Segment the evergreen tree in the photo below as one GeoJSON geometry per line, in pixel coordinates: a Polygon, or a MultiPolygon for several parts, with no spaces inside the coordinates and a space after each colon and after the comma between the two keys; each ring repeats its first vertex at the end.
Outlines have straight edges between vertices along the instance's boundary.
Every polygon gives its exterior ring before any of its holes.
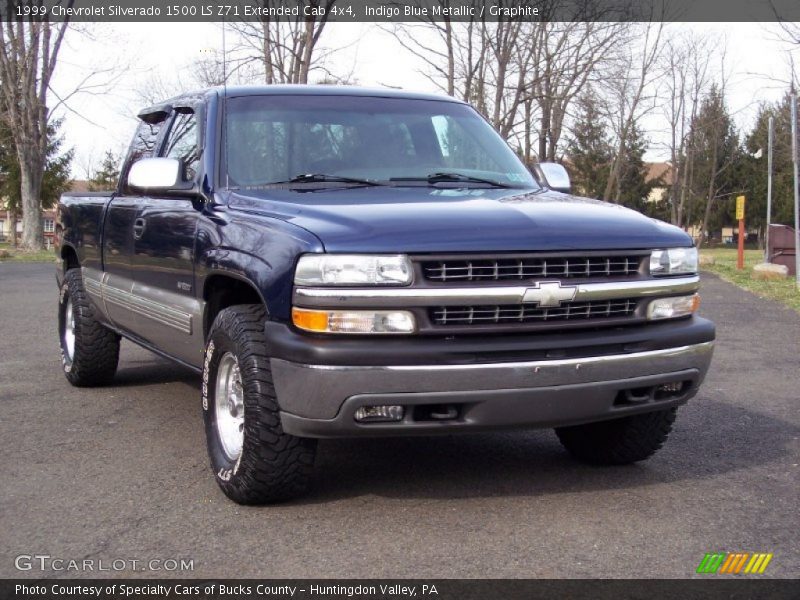
{"type": "Polygon", "coordinates": [[[780,102],[762,104],[759,109],[754,126],[745,138],[746,155],[743,166],[744,192],[747,198],[747,208],[746,213],[748,226],[758,227],[762,234],[766,223],[767,185],[768,119],[773,116],[774,122],[773,155],[772,222],[793,226],[793,177],[791,157],[791,97],[787,93],[780,102]],[[763,151],[761,157],[757,159],[751,156],[759,150],[763,151]]]}
{"type": "Polygon", "coordinates": [[[114,154],[111,150],[107,150],[105,154],[99,170],[96,171],[89,182],[89,191],[111,191],[116,190],[120,173],[119,168],[119,157],[114,154]]]}
{"type": "Polygon", "coordinates": [[[567,146],[567,153],[573,182],[576,192],[585,196],[596,198],[602,197],[608,177],[613,154],[609,140],[606,134],[606,121],[603,117],[596,97],[590,89],[579,98],[577,104],[578,113],[567,146]]]}
{"type": "Polygon", "coordinates": [[[722,91],[713,85],[707,96],[703,101],[697,115],[690,124],[687,156],[683,168],[692,169],[687,191],[690,195],[691,201],[687,207],[687,223],[701,224],[704,234],[732,223],[732,214],[736,195],[742,191],[741,173],[743,154],[732,118],[728,111],[722,91]]]}
{"type": "Polygon", "coordinates": [[[618,203],[641,212],[648,213],[653,208],[649,206],[648,198],[652,190],[659,182],[647,182],[648,168],[643,159],[647,147],[648,141],[644,136],[643,132],[637,124],[633,124],[627,138],[621,163],[620,174],[617,184],[616,199],[618,203]]]}
{"type": "MultiPolygon", "coordinates": [[[[47,132],[48,136],[45,168],[42,185],[40,202],[42,208],[47,209],[55,205],[62,193],[70,188],[70,167],[74,152],[73,148],[62,153],[63,137],[59,135],[60,121],[53,121],[48,126],[47,132]]],[[[6,124],[0,118],[0,197],[4,202],[6,209],[18,218],[21,214],[21,195],[20,172],[18,158],[12,135],[6,124]]]]}

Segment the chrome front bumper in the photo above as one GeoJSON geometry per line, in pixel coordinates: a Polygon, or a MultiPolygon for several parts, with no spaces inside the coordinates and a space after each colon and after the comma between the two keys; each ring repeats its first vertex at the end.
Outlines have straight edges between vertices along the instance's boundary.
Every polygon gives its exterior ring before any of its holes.
{"type": "Polygon", "coordinates": [[[271,364],[284,430],[294,435],[310,437],[337,437],[424,434],[506,427],[553,427],[614,418],[671,407],[684,403],[695,394],[709,367],[713,352],[713,341],[698,344],[636,353],[573,359],[457,365],[351,366],[306,365],[273,358],[271,364]],[[401,422],[360,424],[354,420],[354,413],[361,405],[400,404],[406,407],[406,415],[401,422]],[[667,397],[625,401],[625,390],[643,390],[674,382],[684,382],[680,393],[667,397]],[[457,407],[458,417],[443,421],[419,419],[417,407],[443,404],[457,407]]]}

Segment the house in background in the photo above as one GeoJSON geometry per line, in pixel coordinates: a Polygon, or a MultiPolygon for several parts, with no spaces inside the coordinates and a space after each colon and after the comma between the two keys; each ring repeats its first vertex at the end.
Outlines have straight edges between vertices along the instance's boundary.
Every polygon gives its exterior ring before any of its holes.
{"type": "MultiPolygon", "coordinates": [[[[10,242],[13,236],[11,229],[13,220],[9,212],[6,208],[4,199],[0,198],[0,243],[6,242],[10,242]]],[[[42,211],[42,220],[46,247],[51,247],[55,229],[55,209],[47,209],[42,211]]],[[[82,180],[72,180],[69,191],[81,193],[89,191],[88,181],[82,180]]],[[[22,221],[21,216],[17,221],[16,227],[18,240],[22,233],[22,221]]]]}
{"type": "Polygon", "coordinates": [[[655,182],[659,184],[652,188],[647,198],[647,202],[656,202],[663,199],[674,181],[674,170],[672,166],[669,162],[649,162],[645,164],[648,170],[645,181],[648,183],[655,182]]]}

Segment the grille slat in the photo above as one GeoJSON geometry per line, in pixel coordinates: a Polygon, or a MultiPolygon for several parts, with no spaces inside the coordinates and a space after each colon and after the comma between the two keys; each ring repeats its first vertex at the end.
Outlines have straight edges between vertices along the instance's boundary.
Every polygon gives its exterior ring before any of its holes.
{"type": "Polygon", "coordinates": [[[456,260],[422,261],[422,267],[425,278],[430,281],[445,282],[519,280],[552,277],[557,277],[567,279],[593,277],[632,277],[638,275],[642,256],[569,256],[567,257],[522,257],[456,260]]]}
{"type": "Polygon", "coordinates": [[[637,303],[637,299],[620,299],[616,300],[565,303],[561,306],[544,308],[536,305],[453,306],[445,307],[435,307],[430,310],[430,318],[435,325],[463,325],[486,324],[525,323],[564,320],[582,320],[608,318],[623,318],[633,316],[637,303]]]}

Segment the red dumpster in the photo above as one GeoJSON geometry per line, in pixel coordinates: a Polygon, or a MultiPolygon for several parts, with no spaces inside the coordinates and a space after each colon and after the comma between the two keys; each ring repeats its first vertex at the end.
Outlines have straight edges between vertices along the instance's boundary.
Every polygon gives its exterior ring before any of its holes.
{"type": "Polygon", "coordinates": [[[771,263],[783,265],[788,267],[790,275],[794,276],[796,273],[795,254],[796,256],[795,237],[795,230],[789,226],[776,224],[771,224],[769,234],[769,245],[768,252],[771,263]]]}

